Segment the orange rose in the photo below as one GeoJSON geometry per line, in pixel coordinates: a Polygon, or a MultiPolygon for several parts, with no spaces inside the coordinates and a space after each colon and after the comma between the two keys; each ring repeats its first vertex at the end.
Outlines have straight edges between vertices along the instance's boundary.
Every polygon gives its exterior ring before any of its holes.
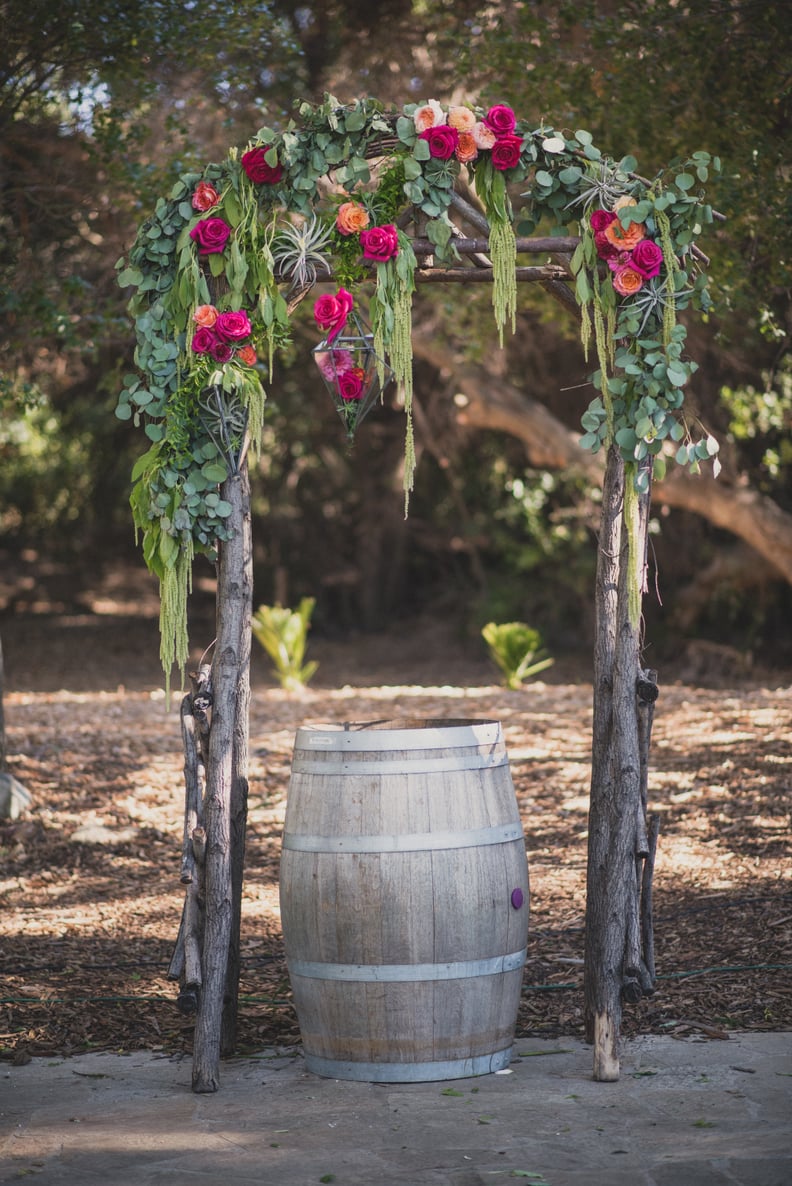
{"type": "Polygon", "coordinates": [[[469,163],[476,159],[478,155],[478,148],[472,132],[460,131],[458,143],[455,154],[458,160],[463,163],[469,163]]]}
{"type": "Polygon", "coordinates": [[[253,366],[257,361],[257,355],[253,346],[249,345],[246,345],[236,350],[237,357],[246,365],[253,366]]]}
{"type": "Polygon", "coordinates": [[[196,308],[193,319],[199,326],[206,328],[211,328],[215,325],[218,315],[217,309],[212,305],[203,305],[196,308]]]}
{"type": "Polygon", "coordinates": [[[370,221],[368,212],[359,202],[349,201],[344,203],[339,207],[336,219],[336,227],[340,234],[347,235],[356,234],[368,227],[370,221]]]}
{"type": "Polygon", "coordinates": [[[461,106],[453,106],[449,108],[447,119],[448,125],[455,128],[461,133],[468,133],[472,132],[476,122],[475,114],[468,108],[461,106]]]}
{"type": "Polygon", "coordinates": [[[607,226],[603,232],[605,239],[620,251],[631,251],[644,237],[645,233],[644,228],[640,223],[633,222],[625,228],[617,218],[607,226]]]}

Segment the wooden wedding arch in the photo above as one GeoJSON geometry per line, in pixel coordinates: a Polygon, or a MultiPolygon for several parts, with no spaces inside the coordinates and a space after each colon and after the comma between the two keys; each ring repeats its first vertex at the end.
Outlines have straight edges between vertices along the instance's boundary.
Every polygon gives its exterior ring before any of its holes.
{"type": "Polygon", "coordinates": [[[706,260],[695,238],[716,217],[700,189],[719,163],[700,151],[647,180],[630,157],[616,161],[603,155],[588,132],[528,127],[509,107],[443,106],[435,101],[387,111],[372,98],[344,105],[328,95],[320,106],[303,105],[283,130],[261,129],[243,152],[181,177],[141,226],[128,258],[119,262],[119,284],[133,291],[137,373],[126,378],[116,415],[143,427],[150,446],[133,471],[132,508],[147,564],[160,578],[162,657],[166,672],[187,662],[186,601],[195,551],[217,560],[217,621],[211,661],[201,663],[181,704],[186,800],[181,878],[187,895],[170,975],[180,983],[179,1006],[196,1015],[192,1088],[198,1093],[218,1090],[220,1056],[234,1050],[238,999],[240,922],[247,802],[252,590],[252,550],[248,455],[260,435],[264,388],[275,351],[287,340],[290,314],[317,284],[337,286],[337,303],[321,307],[328,339],[349,313],[359,290],[368,289],[375,342],[401,386],[408,415],[406,490],[411,485],[411,298],[416,284],[490,283],[498,332],[515,328],[516,284],[536,282],[579,320],[584,347],[595,352],[594,398],[583,418],[583,446],[606,453],[595,591],[594,705],[586,912],[585,1021],[597,1081],[618,1079],[622,1007],[654,992],[651,894],[659,818],[647,813],[649,747],[658,679],[642,665],[641,617],[651,480],[670,457],[695,471],[718,453],[712,437],[693,440],[685,419],[683,388],[696,366],[684,356],[685,332],[676,313],[691,304],[707,307],[706,260]],[[519,187],[522,204],[515,215],[512,196],[519,187]]]}

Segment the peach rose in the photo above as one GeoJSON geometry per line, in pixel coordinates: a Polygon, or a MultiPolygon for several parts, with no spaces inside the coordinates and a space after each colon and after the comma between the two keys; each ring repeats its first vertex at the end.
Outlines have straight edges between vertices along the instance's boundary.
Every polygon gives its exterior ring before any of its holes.
{"type": "Polygon", "coordinates": [[[478,149],[472,132],[460,131],[458,143],[455,154],[458,160],[463,163],[469,163],[476,159],[478,155],[478,149]]]}
{"type": "Polygon", "coordinates": [[[472,133],[475,143],[479,149],[491,149],[495,143],[497,138],[495,132],[486,124],[482,122],[477,122],[474,126],[472,133]]]}
{"type": "Polygon", "coordinates": [[[640,273],[638,273],[629,263],[615,271],[613,278],[613,287],[621,296],[629,296],[639,291],[643,284],[644,278],[640,273]]]}
{"type": "Polygon", "coordinates": [[[617,213],[622,209],[629,206],[634,206],[638,204],[635,198],[628,195],[623,195],[613,204],[613,211],[617,213]]]}
{"type": "Polygon", "coordinates": [[[370,221],[368,212],[360,203],[353,201],[348,201],[341,204],[338,210],[336,220],[336,229],[343,235],[357,234],[368,227],[370,221]]]}
{"type": "Polygon", "coordinates": [[[252,366],[257,362],[257,355],[253,346],[249,345],[245,345],[237,349],[236,354],[237,356],[245,365],[252,366]]]}
{"type": "Polygon", "coordinates": [[[218,315],[218,310],[212,305],[206,304],[196,308],[193,319],[199,326],[206,328],[211,328],[215,325],[218,315]]]}
{"type": "Polygon", "coordinates": [[[617,218],[604,229],[603,233],[606,240],[621,251],[631,251],[644,237],[645,233],[644,228],[640,223],[633,222],[625,228],[617,218]]]}
{"type": "Polygon", "coordinates": [[[468,108],[461,106],[453,106],[448,109],[447,121],[450,126],[455,128],[461,133],[468,133],[472,132],[476,122],[475,114],[468,108]]]}
{"type": "Polygon", "coordinates": [[[416,128],[418,132],[424,131],[429,128],[436,126],[440,126],[446,124],[446,116],[442,109],[441,105],[435,100],[429,100],[428,103],[417,108],[413,117],[416,128]]]}

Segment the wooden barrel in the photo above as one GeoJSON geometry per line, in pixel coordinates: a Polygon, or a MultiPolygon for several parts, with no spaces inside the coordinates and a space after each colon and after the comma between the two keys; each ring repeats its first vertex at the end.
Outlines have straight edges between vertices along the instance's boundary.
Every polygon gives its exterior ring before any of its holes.
{"type": "Polygon", "coordinates": [[[510,1061],[520,996],[528,927],[528,870],[524,838],[500,722],[472,720],[413,720],[299,728],[296,736],[285,823],[280,880],[281,913],[286,956],[307,1067],[317,1074],[336,1078],[388,1082],[442,1080],[483,1074],[505,1068],[510,1061]]]}

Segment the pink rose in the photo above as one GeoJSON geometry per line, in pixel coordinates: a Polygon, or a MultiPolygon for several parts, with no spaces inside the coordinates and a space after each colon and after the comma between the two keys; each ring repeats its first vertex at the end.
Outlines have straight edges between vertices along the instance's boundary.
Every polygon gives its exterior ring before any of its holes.
{"type": "Polygon", "coordinates": [[[503,171],[514,167],[519,164],[523,140],[519,136],[507,134],[497,139],[491,150],[491,158],[494,168],[503,171]]]}
{"type": "Polygon", "coordinates": [[[599,209],[593,212],[590,217],[590,223],[592,230],[595,234],[603,232],[618,216],[613,212],[599,209]]]}
{"type": "Polygon", "coordinates": [[[269,146],[252,148],[242,155],[241,164],[249,179],[255,184],[274,184],[280,181],[283,175],[283,166],[279,163],[273,166],[269,165],[265,159],[266,153],[270,150],[269,146]]]}
{"type": "Polygon", "coordinates": [[[192,207],[199,212],[206,212],[219,202],[219,193],[211,184],[201,180],[198,184],[192,196],[192,207]]]}
{"type": "Polygon", "coordinates": [[[341,287],[335,296],[327,294],[317,299],[314,306],[314,317],[319,327],[326,332],[328,342],[333,341],[345,327],[347,319],[353,307],[353,296],[341,287]]]}
{"type": "Polygon", "coordinates": [[[193,336],[191,343],[191,348],[194,353],[199,354],[209,353],[216,341],[216,337],[211,329],[207,327],[199,327],[193,336]]]}
{"type": "Polygon", "coordinates": [[[355,367],[350,370],[338,376],[337,385],[339,393],[345,401],[359,400],[362,396],[365,373],[363,369],[359,367],[355,367]]]}
{"type": "Polygon", "coordinates": [[[216,320],[214,328],[218,337],[228,342],[237,343],[249,336],[251,332],[251,324],[247,313],[243,310],[219,313],[216,320]]]}
{"type": "Polygon", "coordinates": [[[639,291],[643,284],[644,277],[629,264],[628,264],[615,271],[613,278],[613,287],[621,296],[630,296],[639,291]]]}
{"type": "Polygon", "coordinates": [[[428,128],[419,134],[419,138],[428,141],[431,156],[443,160],[449,160],[454,154],[458,144],[459,134],[458,129],[445,124],[428,128]]]}
{"type": "Polygon", "coordinates": [[[652,239],[643,238],[633,249],[631,256],[631,262],[636,271],[646,278],[653,278],[659,274],[663,260],[663,251],[652,239]]]}
{"type": "Polygon", "coordinates": [[[213,359],[218,362],[223,363],[230,361],[233,355],[233,349],[230,343],[216,339],[209,351],[213,359]]]}
{"type": "Polygon", "coordinates": [[[323,377],[330,382],[335,382],[336,378],[351,370],[354,364],[351,353],[346,350],[333,350],[326,352],[322,352],[315,355],[315,361],[323,377]]]}
{"type": "Polygon", "coordinates": [[[215,217],[200,220],[190,231],[190,236],[197,245],[200,256],[216,253],[222,253],[233,228],[221,218],[215,217]]]}
{"type": "Polygon", "coordinates": [[[363,252],[364,258],[377,262],[384,262],[396,256],[399,250],[398,233],[394,224],[387,224],[366,230],[360,233],[360,241],[363,252]]]}
{"type": "Polygon", "coordinates": [[[513,134],[516,124],[516,118],[513,109],[505,105],[496,105],[491,107],[484,118],[484,122],[495,134],[499,138],[513,134]]]}
{"type": "MultiPolygon", "coordinates": [[[[632,256],[630,252],[626,251],[619,251],[613,247],[614,255],[611,257],[602,257],[607,259],[608,266],[611,271],[616,271],[625,266],[631,263],[632,256]]],[[[609,240],[603,240],[607,243],[609,240]]]]}

